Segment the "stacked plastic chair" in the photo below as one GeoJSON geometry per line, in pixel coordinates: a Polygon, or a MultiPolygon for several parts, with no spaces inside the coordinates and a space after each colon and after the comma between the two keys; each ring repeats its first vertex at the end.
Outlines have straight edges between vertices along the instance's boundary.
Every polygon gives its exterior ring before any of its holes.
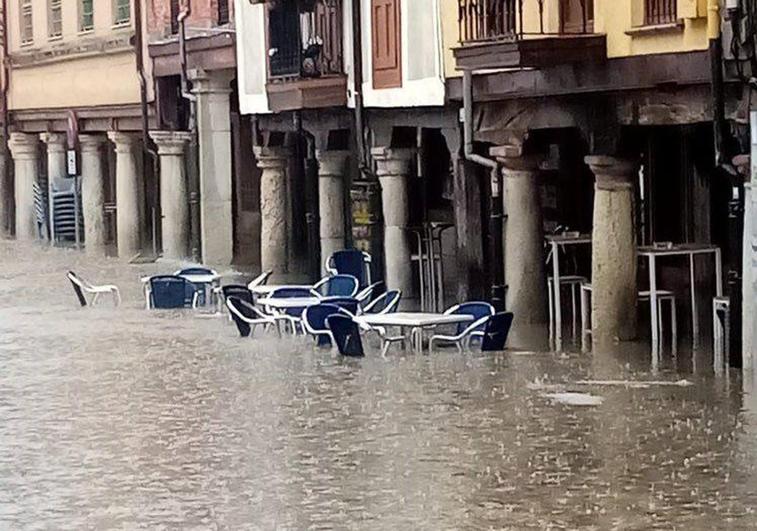
{"type": "MultiPolygon", "coordinates": [[[[80,198],[75,198],[75,193],[79,192],[74,188],[74,179],[53,179],[52,196],[52,212],[53,234],[57,243],[65,240],[74,241],[76,237],[76,201],[78,200],[80,206],[80,198]]],[[[79,237],[83,239],[83,219],[81,206],[78,208],[79,237]]]]}

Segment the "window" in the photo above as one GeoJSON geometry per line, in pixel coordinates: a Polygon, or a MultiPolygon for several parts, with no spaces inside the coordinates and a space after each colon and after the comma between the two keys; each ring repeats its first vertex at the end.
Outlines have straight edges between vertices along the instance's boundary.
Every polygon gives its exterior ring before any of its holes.
{"type": "Polygon", "coordinates": [[[52,39],[62,36],[62,21],[61,0],[48,0],[48,37],[52,39]]]}
{"type": "Polygon", "coordinates": [[[21,44],[29,44],[33,42],[34,38],[33,32],[32,1],[30,0],[21,0],[20,11],[20,26],[21,44]]]}
{"type": "Polygon", "coordinates": [[[131,8],[130,4],[131,0],[113,0],[114,2],[113,6],[114,12],[114,25],[126,25],[130,23],[131,15],[131,8]]]}
{"type": "Polygon", "coordinates": [[[645,0],[644,21],[645,25],[657,25],[673,23],[677,22],[677,0],[645,0]]]}
{"type": "Polygon", "coordinates": [[[180,13],[180,4],[179,0],[170,0],[170,25],[172,34],[177,34],[179,31],[179,24],[178,17],[180,13]]]}
{"type": "Polygon", "coordinates": [[[401,55],[400,28],[400,0],[372,0],[372,39],[373,85],[375,89],[398,87],[402,86],[401,55]]]}
{"type": "Polygon", "coordinates": [[[79,5],[79,31],[81,32],[88,31],[92,30],[94,26],[93,11],[93,0],[80,0],[79,5]]]}
{"type": "Polygon", "coordinates": [[[228,0],[217,0],[217,21],[218,25],[221,25],[229,23],[229,4],[228,0]]]}

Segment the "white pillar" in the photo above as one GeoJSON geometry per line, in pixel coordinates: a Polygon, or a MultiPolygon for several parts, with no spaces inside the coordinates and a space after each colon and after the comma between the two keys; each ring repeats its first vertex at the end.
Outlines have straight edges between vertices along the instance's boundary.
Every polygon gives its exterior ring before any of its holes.
{"type": "Polygon", "coordinates": [[[325,273],[325,260],[335,252],[344,249],[345,245],[344,178],[350,151],[318,151],[316,155],[319,163],[319,202],[321,261],[325,273]]]}
{"type": "Polygon", "coordinates": [[[233,259],[232,177],[231,151],[230,90],[231,73],[226,71],[216,72],[208,72],[201,70],[194,70],[189,73],[193,84],[193,92],[197,97],[197,119],[199,147],[200,205],[202,258],[205,263],[230,264],[233,259]]]}
{"type": "Polygon", "coordinates": [[[287,192],[286,173],[291,151],[284,147],[255,147],[255,156],[259,167],[262,171],[260,184],[261,218],[261,267],[263,271],[268,270],[273,271],[273,281],[285,279],[289,274],[288,255],[287,192]]]}
{"type": "Polygon", "coordinates": [[[54,179],[59,179],[67,176],[66,152],[66,136],[59,133],[40,133],[40,139],[46,146],[47,163],[48,209],[49,216],[48,223],[50,230],[50,235],[54,240],[53,207],[52,201],[53,183],[54,179]]]}
{"type": "Polygon", "coordinates": [[[188,188],[185,167],[185,147],[191,139],[191,134],[183,131],[154,131],[149,134],[156,143],[160,160],[160,195],[162,220],[161,221],[163,256],[167,258],[179,259],[188,257],[189,233],[189,205],[188,188]]]}
{"type": "Polygon", "coordinates": [[[513,312],[518,323],[527,324],[545,323],[547,318],[546,291],[546,279],[543,255],[543,219],[541,207],[538,160],[534,157],[523,155],[521,147],[505,145],[492,148],[491,154],[496,157],[502,166],[504,211],[507,216],[504,247],[506,296],[506,305],[507,311],[513,312]]]}
{"type": "Polygon", "coordinates": [[[585,160],[596,177],[593,219],[592,254],[592,301],[591,305],[592,339],[595,346],[609,345],[616,340],[625,341],[635,339],[636,333],[638,288],[637,283],[637,257],[636,234],[634,226],[634,186],[638,165],[633,161],[607,156],[587,156],[585,160]]]}
{"type": "Polygon", "coordinates": [[[377,165],[377,171],[382,191],[382,207],[384,222],[385,283],[388,289],[399,289],[403,292],[402,308],[414,308],[418,306],[417,293],[413,281],[411,261],[412,249],[412,240],[408,231],[409,215],[408,179],[411,173],[411,166],[414,160],[415,151],[411,149],[396,149],[381,147],[373,148],[371,152],[377,165]]]}
{"type": "Polygon", "coordinates": [[[85,252],[94,254],[102,255],[105,251],[104,190],[104,170],[102,158],[104,154],[102,148],[106,141],[105,135],[83,134],[79,135],[81,187],[82,213],[84,222],[84,234],[85,252]]]}
{"type": "Polygon", "coordinates": [[[753,262],[757,253],[757,247],[752,247],[753,234],[757,229],[754,225],[754,212],[755,206],[754,189],[751,182],[745,183],[743,249],[742,306],[742,339],[743,369],[754,370],[754,361],[755,354],[754,349],[756,336],[754,328],[757,317],[754,312],[757,311],[757,290],[754,284],[757,280],[755,273],[757,268],[753,269],[753,262]]]}
{"type": "Polygon", "coordinates": [[[141,251],[141,234],[144,221],[144,201],[143,178],[140,161],[141,157],[139,141],[139,137],[135,134],[119,132],[109,132],[108,137],[115,144],[116,160],[116,205],[117,217],[116,222],[118,254],[121,259],[131,259],[141,251]]]}
{"type": "Polygon", "coordinates": [[[16,239],[21,240],[35,240],[38,234],[35,214],[33,185],[38,179],[38,150],[39,138],[35,135],[20,133],[12,133],[10,137],[9,146],[14,162],[15,215],[16,239]]]}

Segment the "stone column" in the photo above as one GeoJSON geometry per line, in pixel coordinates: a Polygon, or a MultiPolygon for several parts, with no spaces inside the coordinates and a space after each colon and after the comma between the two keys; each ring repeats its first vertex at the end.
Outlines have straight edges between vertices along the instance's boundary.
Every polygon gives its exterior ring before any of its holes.
{"type": "Polygon", "coordinates": [[[502,164],[504,212],[506,216],[504,252],[505,265],[506,305],[507,311],[513,312],[518,323],[525,324],[545,323],[547,319],[547,299],[543,244],[543,220],[540,195],[538,159],[532,156],[523,155],[521,147],[505,145],[492,148],[490,153],[502,164]]]}
{"type": "Polygon", "coordinates": [[[319,163],[319,205],[320,227],[321,258],[322,268],[325,274],[324,264],[327,258],[336,251],[344,249],[345,244],[344,179],[350,152],[341,150],[337,151],[318,151],[316,155],[319,163]]]}
{"type": "Polygon", "coordinates": [[[412,240],[408,231],[409,215],[408,179],[411,173],[411,166],[414,160],[415,151],[411,149],[397,149],[381,147],[372,149],[371,153],[377,165],[377,171],[382,191],[382,206],[384,225],[385,282],[388,289],[399,289],[403,292],[402,308],[414,308],[418,307],[417,294],[413,281],[411,261],[412,249],[412,240]]]}
{"type": "Polygon", "coordinates": [[[202,258],[205,263],[230,264],[233,259],[232,177],[231,150],[230,93],[231,72],[211,72],[200,70],[193,70],[189,73],[193,84],[193,92],[197,97],[197,119],[199,147],[200,205],[202,258]]]}
{"type": "Polygon", "coordinates": [[[261,208],[261,270],[273,270],[273,280],[286,278],[289,272],[288,253],[287,193],[286,173],[291,151],[286,147],[255,147],[255,155],[259,167],[262,171],[260,180],[261,208]]]}
{"type": "Polygon", "coordinates": [[[141,234],[144,221],[144,195],[143,178],[140,161],[140,150],[139,137],[135,134],[119,132],[109,132],[108,137],[115,144],[116,160],[116,186],[117,234],[118,256],[123,259],[130,259],[141,251],[141,234]]]}
{"type": "Polygon", "coordinates": [[[160,160],[160,190],[163,258],[181,259],[188,257],[189,235],[189,205],[188,188],[185,167],[185,147],[191,139],[191,133],[180,131],[154,131],[149,134],[156,143],[160,160]]]}
{"type": "Polygon", "coordinates": [[[105,136],[85,134],[87,135],[79,135],[81,184],[82,211],[84,223],[84,235],[85,251],[89,253],[103,255],[105,251],[104,188],[104,173],[102,148],[106,141],[105,136]]]}
{"type": "Polygon", "coordinates": [[[38,181],[38,153],[39,136],[21,133],[12,133],[10,137],[9,146],[14,162],[15,214],[16,239],[21,240],[35,240],[38,234],[34,204],[34,198],[33,183],[38,181]]]}
{"type": "Polygon", "coordinates": [[[594,345],[607,345],[617,340],[626,341],[635,339],[636,335],[638,289],[637,284],[637,250],[634,215],[634,183],[639,165],[633,161],[609,156],[587,156],[585,160],[594,174],[596,179],[593,218],[592,271],[592,300],[591,304],[592,340],[594,345]]]}
{"type": "Polygon", "coordinates": [[[47,164],[48,211],[49,216],[48,221],[50,237],[54,239],[53,207],[52,203],[53,181],[67,176],[66,150],[66,136],[59,133],[40,133],[40,140],[46,144],[47,164]]]}
{"type": "Polygon", "coordinates": [[[12,222],[10,218],[11,216],[10,179],[10,157],[5,148],[6,145],[4,140],[0,140],[3,144],[0,147],[0,238],[5,238],[11,236],[11,230],[12,222]]]}

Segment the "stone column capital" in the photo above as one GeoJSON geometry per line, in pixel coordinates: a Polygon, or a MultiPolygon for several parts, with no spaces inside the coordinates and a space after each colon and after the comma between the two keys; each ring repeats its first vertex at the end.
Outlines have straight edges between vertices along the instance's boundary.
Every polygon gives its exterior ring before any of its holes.
{"type": "Polygon", "coordinates": [[[109,140],[115,144],[115,149],[116,153],[130,153],[134,151],[139,141],[139,137],[137,134],[117,131],[111,131],[107,133],[109,140]]]}
{"type": "Polygon", "coordinates": [[[149,134],[157,146],[158,154],[162,156],[164,155],[183,156],[186,144],[190,141],[192,137],[191,133],[184,131],[151,131],[149,134]]]}
{"type": "Polygon", "coordinates": [[[15,132],[10,135],[8,146],[14,159],[36,159],[38,156],[38,151],[39,137],[35,135],[15,132]]]}
{"type": "Polygon", "coordinates": [[[533,155],[524,155],[522,145],[507,144],[490,148],[490,156],[494,157],[503,168],[503,172],[511,176],[524,176],[539,172],[539,167],[540,157],[533,155]]]}
{"type": "Polygon", "coordinates": [[[108,139],[105,136],[92,134],[81,134],[78,138],[79,146],[82,153],[98,153],[100,149],[108,139]]]}
{"type": "Polygon", "coordinates": [[[254,146],[253,148],[254,154],[257,160],[257,164],[260,169],[284,169],[287,167],[289,159],[292,155],[292,150],[287,147],[272,147],[254,146]]]}
{"type": "Polygon", "coordinates": [[[411,166],[416,153],[415,149],[407,148],[398,148],[379,147],[371,149],[371,154],[377,164],[377,174],[379,178],[406,177],[411,173],[411,166]]]}
{"type": "Polygon", "coordinates": [[[320,177],[343,177],[347,169],[347,162],[351,153],[349,150],[333,150],[329,151],[323,150],[317,150],[316,155],[319,165],[318,173],[320,177]]]}
{"type": "Polygon", "coordinates": [[[234,73],[225,70],[209,72],[203,69],[193,69],[188,72],[188,77],[192,84],[192,93],[197,94],[230,94],[232,91],[230,85],[234,73]]]}
{"type": "Polygon", "coordinates": [[[39,135],[40,140],[46,144],[48,152],[64,152],[66,149],[66,142],[67,140],[66,135],[59,133],[54,133],[46,132],[39,135]]]}
{"type": "Polygon", "coordinates": [[[632,189],[636,178],[639,165],[638,162],[632,159],[601,155],[590,155],[585,157],[585,162],[590,168],[595,176],[597,189],[613,191],[614,190],[632,189]]]}

